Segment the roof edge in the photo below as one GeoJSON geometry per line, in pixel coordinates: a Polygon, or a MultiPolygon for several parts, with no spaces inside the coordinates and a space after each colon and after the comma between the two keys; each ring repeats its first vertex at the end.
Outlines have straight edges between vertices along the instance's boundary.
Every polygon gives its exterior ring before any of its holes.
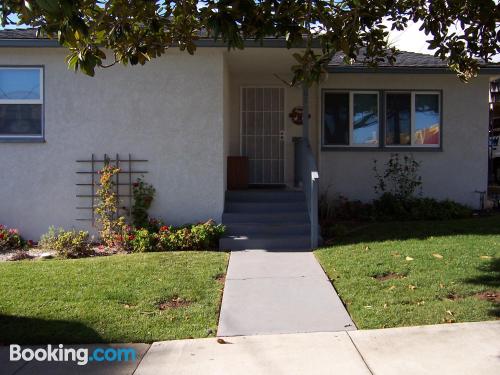
{"type": "MultiPolygon", "coordinates": [[[[438,67],[410,66],[406,67],[396,66],[386,67],[388,66],[380,67],[371,67],[365,66],[361,67],[357,66],[329,66],[326,70],[330,73],[366,73],[375,74],[379,73],[404,74],[457,74],[447,67],[438,67]]],[[[489,65],[480,67],[479,74],[500,74],[500,66],[489,65]]]]}
{"type": "Polygon", "coordinates": [[[19,38],[21,39],[0,39],[0,48],[4,47],[23,48],[38,48],[57,47],[61,47],[57,40],[47,39],[25,39],[19,38]]]}
{"type": "MultiPolygon", "coordinates": [[[[26,39],[21,38],[17,39],[0,39],[0,48],[48,48],[61,47],[57,40],[53,39],[26,39]]],[[[245,48],[287,48],[286,40],[281,38],[268,38],[261,41],[247,40],[244,43],[245,48]]],[[[227,44],[220,40],[216,41],[212,39],[207,38],[205,39],[199,39],[195,41],[195,45],[200,48],[209,47],[227,48],[227,44]]],[[[305,48],[305,42],[293,46],[290,48],[305,48]]]]}

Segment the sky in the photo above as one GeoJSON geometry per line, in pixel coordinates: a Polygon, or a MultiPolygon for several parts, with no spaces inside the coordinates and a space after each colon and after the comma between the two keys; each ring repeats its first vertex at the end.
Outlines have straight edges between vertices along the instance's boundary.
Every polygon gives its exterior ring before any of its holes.
{"type": "MultiPolygon", "coordinates": [[[[426,41],[429,37],[426,36],[424,32],[419,30],[421,23],[413,23],[413,22],[409,24],[408,28],[403,31],[390,31],[389,38],[389,43],[393,43],[399,50],[421,53],[429,54],[433,54],[432,50],[427,49],[427,45],[428,45],[426,41]]],[[[492,60],[496,62],[500,62],[500,55],[496,55],[492,60]]]]}

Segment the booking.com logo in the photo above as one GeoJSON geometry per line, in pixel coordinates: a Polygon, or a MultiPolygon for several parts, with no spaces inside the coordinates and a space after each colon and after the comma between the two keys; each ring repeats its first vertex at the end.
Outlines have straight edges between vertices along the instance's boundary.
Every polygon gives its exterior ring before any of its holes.
{"type": "Polygon", "coordinates": [[[58,362],[76,362],[76,364],[82,366],[92,362],[112,362],[135,361],[137,357],[136,349],[131,348],[125,348],[99,347],[92,349],[90,353],[88,348],[66,348],[62,343],[57,346],[48,345],[44,348],[38,348],[34,349],[28,348],[23,348],[19,345],[10,345],[9,356],[10,361],[21,361],[58,362]]]}

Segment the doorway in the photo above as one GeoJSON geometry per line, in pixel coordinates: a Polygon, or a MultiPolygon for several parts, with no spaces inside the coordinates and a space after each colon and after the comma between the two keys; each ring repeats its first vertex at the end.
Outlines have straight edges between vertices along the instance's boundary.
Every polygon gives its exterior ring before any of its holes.
{"type": "Polygon", "coordinates": [[[285,162],[284,158],[285,152],[284,148],[285,142],[284,112],[285,90],[281,87],[242,87],[240,93],[240,154],[248,158],[249,168],[249,185],[284,185],[285,162]]]}

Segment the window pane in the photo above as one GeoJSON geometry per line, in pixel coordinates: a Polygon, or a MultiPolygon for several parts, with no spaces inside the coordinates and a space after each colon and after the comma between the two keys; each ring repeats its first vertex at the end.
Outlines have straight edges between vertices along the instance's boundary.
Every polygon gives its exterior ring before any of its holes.
{"type": "Polygon", "coordinates": [[[324,100],[324,145],[349,145],[349,93],[325,93],[324,100]]]}
{"type": "Polygon", "coordinates": [[[440,131],[439,94],[415,94],[415,144],[424,145],[439,145],[440,131]]]}
{"type": "Polygon", "coordinates": [[[0,104],[0,135],[42,135],[42,106],[38,104],[0,104]]]}
{"type": "Polygon", "coordinates": [[[386,114],[387,118],[386,125],[386,132],[385,136],[387,145],[411,145],[411,140],[410,136],[411,132],[411,93],[390,93],[386,95],[386,114]]]}
{"type": "Polygon", "coordinates": [[[379,126],[378,107],[378,98],[377,94],[354,94],[353,97],[353,144],[374,145],[378,145],[378,130],[379,126]]]}
{"type": "Polygon", "coordinates": [[[14,99],[18,100],[27,99],[40,99],[40,69],[0,69],[0,99],[14,99]]]}

